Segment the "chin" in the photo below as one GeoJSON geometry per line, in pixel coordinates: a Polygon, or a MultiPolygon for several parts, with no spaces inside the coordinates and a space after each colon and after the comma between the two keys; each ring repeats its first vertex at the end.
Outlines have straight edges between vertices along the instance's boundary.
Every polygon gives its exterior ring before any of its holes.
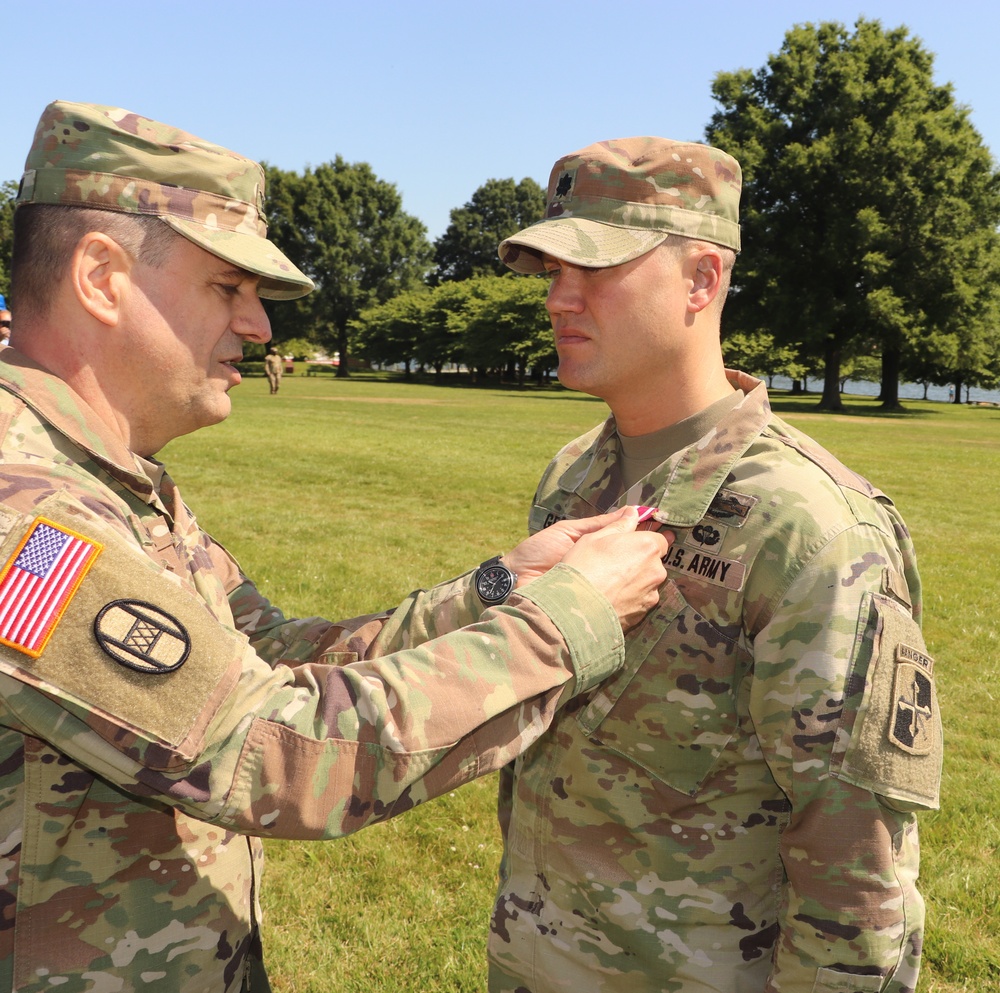
{"type": "Polygon", "coordinates": [[[586,376],[581,375],[578,370],[575,375],[573,370],[560,365],[557,371],[557,376],[561,384],[568,389],[584,393],[595,396],[599,396],[593,384],[589,383],[586,376]]]}

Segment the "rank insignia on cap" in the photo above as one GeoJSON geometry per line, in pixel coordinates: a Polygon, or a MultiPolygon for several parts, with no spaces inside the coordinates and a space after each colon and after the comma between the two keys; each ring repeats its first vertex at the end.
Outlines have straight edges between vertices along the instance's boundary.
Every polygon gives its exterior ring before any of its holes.
{"type": "Polygon", "coordinates": [[[191,643],[189,634],[176,618],[151,604],[139,600],[119,599],[105,605],[94,619],[94,634],[103,651],[121,665],[141,673],[157,675],[173,672],[185,662],[190,652],[191,643]]]}
{"type": "Polygon", "coordinates": [[[933,694],[933,660],[923,652],[902,643],[896,647],[896,667],[893,691],[893,707],[888,734],[890,741],[906,752],[916,755],[930,754],[934,744],[931,736],[934,701],[933,694]]]}
{"type": "Polygon", "coordinates": [[[81,583],[103,548],[101,544],[45,519],[37,518],[0,572],[0,642],[35,659],[39,657],[81,583]]]}
{"type": "Polygon", "coordinates": [[[547,207],[546,216],[550,218],[562,215],[564,211],[563,204],[567,203],[572,199],[576,176],[576,168],[561,173],[553,191],[547,207]]]}

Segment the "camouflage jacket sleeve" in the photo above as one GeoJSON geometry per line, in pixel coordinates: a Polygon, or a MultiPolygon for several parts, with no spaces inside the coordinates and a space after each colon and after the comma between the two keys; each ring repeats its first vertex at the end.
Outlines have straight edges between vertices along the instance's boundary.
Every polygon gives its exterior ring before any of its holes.
{"type": "Polygon", "coordinates": [[[471,584],[471,572],[427,590],[416,590],[394,609],[333,622],[321,618],[289,619],[263,596],[251,580],[239,574],[239,585],[228,595],[237,628],[247,635],[257,655],[271,664],[295,665],[323,657],[326,662],[347,662],[416,646],[479,621],[484,609],[471,584]],[[374,647],[375,638],[380,638],[379,648],[374,647]]]}
{"type": "Polygon", "coordinates": [[[8,506],[0,515],[5,528],[0,560],[10,563],[39,515],[100,550],[61,612],[37,658],[9,644],[0,646],[0,685],[4,723],[55,744],[68,757],[137,796],[161,799],[205,820],[253,834],[304,838],[335,837],[392,815],[510,761],[545,729],[562,700],[593,685],[621,666],[624,639],[612,607],[576,570],[560,565],[460,631],[381,658],[344,663],[343,643],[334,638],[329,654],[293,667],[264,664],[244,634],[215,615],[184,581],[160,567],[88,504],[59,492],[23,513],[8,506]],[[132,644],[136,625],[145,633],[140,648],[132,644]]]}
{"type": "Polygon", "coordinates": [[[893,582],[894,544],[872,526],[860,524],[841,532],[812,555],[775,604],[772,616],[754,639],[751,714],[764,756],[791,809],[779,849],[786,878],[769,991],[910,991],[915,984],[921,948],[923,902],[916,888],[918,853],[915,809],[936,806],[940,766],[940,726],[922,739],[932,744],[915,747],[910,721],[919,716],[905,707],[919,704],[906,657],[930,664],[902,582],[893,582]]]}

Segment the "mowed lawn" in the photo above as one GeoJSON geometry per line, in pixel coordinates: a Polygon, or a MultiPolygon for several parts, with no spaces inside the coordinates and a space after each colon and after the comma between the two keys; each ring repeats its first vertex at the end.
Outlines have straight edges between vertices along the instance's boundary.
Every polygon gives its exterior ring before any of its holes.
{"type": "MultiPolygon", "coordinates": [[[[406,592],[456,575],[521,540],[536,480],[549,458],[561,445],[605,416],[603,403],[559,389],[490,389],[412,384],[364,376],[343,380],[287,375],[278,396],[270,397],[264,379],[249,378],[234,394],[234,414],[226,423],[172,443],[162,456],[203,525],[229,548],[267,595],[290,615],[351,616],[395,604],[406,592]]],[[[776,393],[775,408],[893,496],[915,535],[925,592],[925,636],[936,667],[947,745],[941,811],[922,816],[922,888],[928,903],[928,934],[920,993],[977,993],[1000,989],[1000,860],[1000,774],[998,770],[1000,659],[997,617],[1000,601],[1000,530],[996,524],[1000,467],[1000,410],[907,401],[907,415],[881,416],[874,400],[848,398],[848,415],[816,414],[816,396],[799,399],[776,393]]],[[[500,847],[494,817],[495,778],[489,777],[385,824],[331,843],[269,842],[263,889],[265,952],[277,993],[396,993],[478,991],[485,989],[485,940],[500,847]]]]}

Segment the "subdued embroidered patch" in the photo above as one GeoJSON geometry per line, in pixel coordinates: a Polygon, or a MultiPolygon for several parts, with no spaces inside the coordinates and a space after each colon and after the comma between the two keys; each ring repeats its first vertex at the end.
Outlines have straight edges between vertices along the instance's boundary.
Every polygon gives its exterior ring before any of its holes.
{"type": "Polygon", "coordinates": [[[738,493],[723,487],[714,497],[706,513],[706,517],[737,527],[742,527],[746,522],[753,508],[759,501],[759,497],[738,493]]]}
{"type": "Polygon", "coordinates": [[[33,658],[39,657],[87,573],[102,550],[103,545],[40,516],[33,521],[21,541],[0,572],[0,642],[33,658]]]}
{"type": "Polygon", "coordinates": [[[901,642],[896,647],[895,660],[896,664],[893,691],[893,714],[888,731],[889,740],[908,753],[916,755],[926,755],[931,753],[934,743],[932,732],[934,712],[933,677],[933,660],[926,654],[901,642]]]}
{"type": "Polygon", "coordinates": [[[116,599],[105,605],[94,619],[94,635],[103,651],[121,665],[138,672],[156,675],[175,671],[185,662],[191,650],[191,640],[187,631],[175,617],[145,601],[129,599],[116,599]]]}

